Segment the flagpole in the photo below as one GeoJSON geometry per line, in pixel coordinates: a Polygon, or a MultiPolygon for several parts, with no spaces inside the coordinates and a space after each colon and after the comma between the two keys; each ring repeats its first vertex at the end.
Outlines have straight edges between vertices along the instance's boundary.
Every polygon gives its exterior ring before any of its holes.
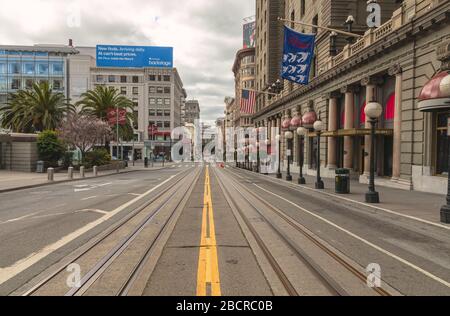
{"type": "Polygon", "coordinates": [[[278,94],[269,92],[255,90],[253,89],[241,88],[241,91],[244,90],[253,92],[263,94],[275,96],[278,94]]]}
{"type": "Polygon", "coordinates": [[[361,38],[364,37],[358,34],[348,32],[336,29],[316,25],[303,22],[290,20],[279,17],[278,16],[278,20],[281,22],[287,22],[311,27],[318,28],[326,30],[333,32],[339,33],[344,35],[353,37],[357,38],[361,38]]]}

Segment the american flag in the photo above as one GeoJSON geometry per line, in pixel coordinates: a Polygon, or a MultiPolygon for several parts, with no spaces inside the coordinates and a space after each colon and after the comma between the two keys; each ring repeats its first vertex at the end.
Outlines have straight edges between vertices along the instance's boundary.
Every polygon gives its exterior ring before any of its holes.
{"type": "Polygon", "coordinates": [[[247,90],[242,90],[241,100],[240,105],[241,109],[241,113],[249,114],[253,114],[255,110],[256,100],[256,93],[255,91],[247,90]]]}

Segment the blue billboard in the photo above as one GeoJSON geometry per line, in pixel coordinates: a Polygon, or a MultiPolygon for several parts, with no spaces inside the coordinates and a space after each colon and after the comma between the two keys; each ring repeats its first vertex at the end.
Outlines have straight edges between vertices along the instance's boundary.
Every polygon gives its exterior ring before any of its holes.
{"type": "Polygon", "coordinates": [[[155,67],[162,68],[173,68],[173,47],[134,46],[101,45],[97,45],[96,56],[97,67],[137,68],[155,67]]]}

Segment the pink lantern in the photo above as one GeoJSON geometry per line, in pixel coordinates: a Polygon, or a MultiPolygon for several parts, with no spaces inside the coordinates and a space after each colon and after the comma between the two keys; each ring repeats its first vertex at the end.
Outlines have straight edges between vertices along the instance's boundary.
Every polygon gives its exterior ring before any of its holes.
{"type": "Polygon", "coordinates": [[[302,127],[303,123],[301,118],[297,115],[295,115],[292,119],[290,123],[290,127],[293,129],[297,129],[298,127],[302,127]]]}
{"type": "Polygon", "coordinates": [[[289,128],[291,124],[291,120],[288,118],[287,118],[283,121],[282,126],[282,128],[285,129],[289,129],[289,128]]]}
{"type": "Polygon", "coordinates": [[[312,128],[314,124],[317,120],[317,115],[315,111],[310,111],[306,113],[305,113],[302,119],[303,127],[308,128],[312,128]]]}

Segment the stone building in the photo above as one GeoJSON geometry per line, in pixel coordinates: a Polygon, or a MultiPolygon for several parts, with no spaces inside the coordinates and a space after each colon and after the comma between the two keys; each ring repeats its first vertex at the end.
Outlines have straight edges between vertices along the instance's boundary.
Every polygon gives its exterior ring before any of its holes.
{"type": "Polygon", "coordinates": [[[255,81],[256,77],[255,68],[255,48],[245,48],[247,49],[242,49],[237,52],[232,70],[233,70],[235,81],[235,95],[233,112],[234,126],[235,128],[240,127],[248,127],[252,126],[252,113],[241,113],[240,109],[242,90],[245,89],[255,90],[256,86],[255,81]]]}
{"type": "MultiPolygon", "coordinates": [[[[449,113],[421,113],[418,108],[418,98],[425,84],[441,71],[442,64],[438,57],[438,51],[447,49],[450,38],[449,14],[450,4],[449,0],[393,1],[378,1],[382,8],[382,26],[375,28],[363,27],[368,14],[365,10],[365,1],[324,0],[320,1],[289,1],[285,3],[285,15],[301,21],[344,30],[343,24],[349,14],[354,16],[353,32],[363,35],[358,39],[353,40],[340,35],[336,37],[324,29],[312,30],[300,25],[289,25],[299,31],[317,32],[316,56],[309,86],[299,86],[285,82],[283,92],[275,97],[253,117],[256,126],[276,127],[281,128],[282,123],[298,116],[312,120],[321,119],[329,128],[323,134],[319,145],[312,129],[306,138],[304,155],[307,173],[314,176],[319,165],[324,176],[332,177],[336,168],[343,167],[352,170],[352,176],[366,183],[369,170],[370,141],[369,126],[364,113],[365,104],[373,100],[383,105],[383,115],[377,127],[375,148],[377,181],[379,185],[437,193],[446,193],[448,168],[447,156],[448,146],[443,135],[447,133],[446,117],[449,113]],[[316,159],[317,147],[321,146],[320,162],[316,159]],[[357,6],[364,2],[363,7],[357,6]]],[[[296,135],[294,142],[294,170],[298,168],[300,153],[299,139],[296,135]]]]}
{"type": "Polygon", "coordinates": [[[183,123],[195,124],[195,121],[200,119],[200,108],[199,101],[197,100],[187,100],[185,103],[184,110],[184,114],[183,123]]]}
{"type": "MultiPolygon", "coordinates": [[[[283,24],[278,21],[278,17],[285,17],[285,0],[275,0],[265,1],[256,0],[256,48],[255,52],[256,60],[256,90],[266,92],[272,83],[276,81],[279,77],[282,57],[283,37],[283,24]]],[[[258,111],[267,106],[269,101],[266,94],[259,94],[257,97],[257,109],[258,111]]]]}

